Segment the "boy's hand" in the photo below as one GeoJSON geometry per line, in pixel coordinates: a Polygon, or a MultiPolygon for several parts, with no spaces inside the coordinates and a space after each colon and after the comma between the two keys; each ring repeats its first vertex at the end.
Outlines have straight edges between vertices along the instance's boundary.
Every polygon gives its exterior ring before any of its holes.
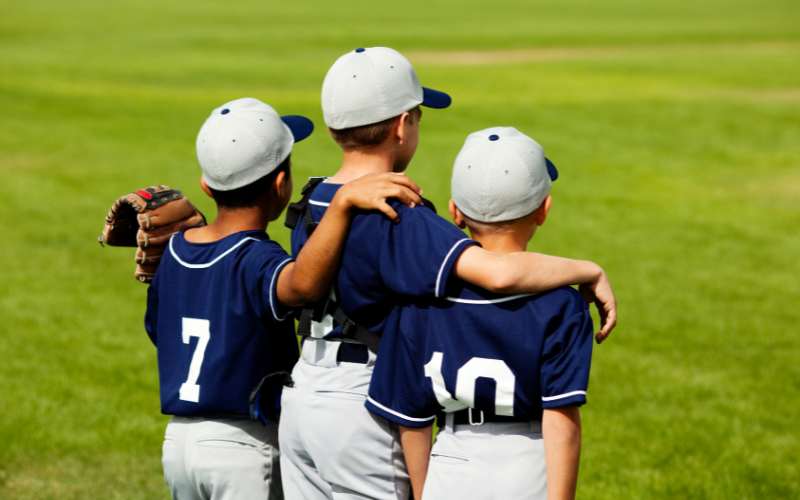
{"type": "Polygon", "coordinates": [[[404,174],[396,173],[383,173],[379,174],[369,174],[343,185],[336,194],[332,203],[341,203],[344,208],[353,208],[365,210],[379,210],[393,221],[398,221],[398,213],[387,203],[388,199],[393,198],[411,207],[422,204],[421,191],[418,185],[404,174]]]}
{"type": "Polygon", "coordinates": [[[317,301],[329,292],[331,282],[336,271],[350,222],[352,209],[378,210],[394,221],[398,221],[398,214],[386,201],[390,198],[394,198],[412,207],[423,202],[419,194],[421,189],[405,175],[392,173],[366,175],[344,185],[338,190],[324,216],[299,254],[295,262],[287,264],[282,270],[278,278],[277,291],[278,300],[286,306],[295,307],[317,301]]]}
{"type": "Polygon", "coordinates": [[[615,328],[617,320],[617,307],[616,300],[607,275],[601,268],[598,277],[594,282],[580,285],[579,289],[585,300],[596,305],[600,317],[601,327],[595,336],[597,342],[601,343],[610,335],[611,331],[615,328]]]}

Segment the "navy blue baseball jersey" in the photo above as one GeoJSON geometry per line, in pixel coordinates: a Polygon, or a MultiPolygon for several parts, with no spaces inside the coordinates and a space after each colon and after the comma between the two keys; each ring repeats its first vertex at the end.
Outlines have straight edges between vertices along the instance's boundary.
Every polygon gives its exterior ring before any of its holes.
{"type": "Polygon", "coordinates": [[[186,242],[181,232],[172,237],[149,289],[145,328],[157,349],[162,413],[186,416],[249,415],[249,395],[266,374],[278,371],[290,371],[299,356],[292,318],[287,318],[290,312],[281,306],[276,296],[276,282],[281,269],[292,260],[283,249],[262,231],[243,231],[228,236],[216,242],[203,244],[186,242]]]}
{"type": "MultiPolygon", "coordinates": [[[[443,295],[455,263],[465,249],[476,243],[452,224],[438,216],[432,209],[425,206],[410,208],[396,201],[389,201],[401,219],[396,224],[379,212],[364,212],[353,217],[334,287],[334,293],[340,305],[350,318],[376,333],[385,333],[396,328],[396,308],[405,302],[421,297],[431,298],[443,295]]],[[[319,221],[341,184],[321,183],[315,188],[309,201],[313,220],[319,221]]],[[[308,238],[307,229],[302,220],[292,232],[292,250],[296,256],[308,238]]],[[[340,335],[338,328],[325,338],[335,338],[340,335]]]]}
{"type": "Polygon", "coordinates": [[[372,378],[366,405],[371,412],[408,427],[422,427],[432,424],[437,413],[473,408],[494,415],[513,417],[520,420],[540,420],[542,409],[585,404],[589,376],[593,336],[592,323],[587,304],[573,288],[565,287],[538,295],[499,296],[469,285],[456,282],[448,290],[447,297],[431,302],[410,303],[401,309],[398,329],[384,333],[372,378]]]}

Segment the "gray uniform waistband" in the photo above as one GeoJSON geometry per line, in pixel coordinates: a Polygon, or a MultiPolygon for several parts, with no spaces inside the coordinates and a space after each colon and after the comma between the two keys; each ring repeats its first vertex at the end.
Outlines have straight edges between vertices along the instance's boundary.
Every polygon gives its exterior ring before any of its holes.
{"type": "MultiPolygon", "coordinates": [[[[347,356],[341,356],[339,351],[343,349],[343,342],[338,341],[317,339],[308,337],[303,342],[301,353],[301,359],[305,362],[315,366],[330,368],[338,366],[341,361],[355,361],[347,358],[347,356]]],[[[376,357],[374,353],[365,348],[364,351],[365,360],[358,360],[359,363],[370,367],[374,365],[376,357]]]]}
{"type": "Polygon", "coordinates": [[[226,426],[241,428],[265,428],[269,429],[278,425],[272,422],[263,423],[245,416],[233,415],[205,416],[182,416],[172,415],[169,423],[180,425],[226,426]]]}
{"type": "Polygon", "coordinates": [[[541,434],[541,422],[537,420],[513,422],[482,422],[478,419],[474,420],[473,423],[463,424],[455,424],[455,416],[452,412],[445,415],[445,424],[443,428],[446,432],[455,433],[467,432],[471,433],[488,434],[541,434]]]}

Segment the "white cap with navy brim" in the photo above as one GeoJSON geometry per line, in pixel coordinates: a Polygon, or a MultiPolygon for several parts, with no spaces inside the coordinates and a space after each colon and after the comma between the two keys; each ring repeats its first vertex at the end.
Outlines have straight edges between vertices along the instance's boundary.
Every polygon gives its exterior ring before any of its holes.
{"type": "Polygon", "coordinates": [[[417,76],[410,62],[401,54],[394,49],[383,47],[371,47],[352,50],[337,59],[326,74],[322,88],[322,105],[324,121],[328,127],[337,130],[373,124],[399,115],[419,105],[434,108],[446,108],[452,103],[449,94],[421,86],[417,76]]]}
{"type": "Polygon", "coordinates": [[[248,185],[272,172],[290,155],[294,143],[304,139],[313,132],[313,124],[310,119],[297,115],[280,116],[272,107],[255,98],[240,98],[224,104],[214,109],[199,131],[196,142],[197,155],[205,181],[213,190],[228,191],[248,185]]]}
{"type": "Polygon", "coordinates": [[[472,133],[467,138],[454,163],[451,185],[452,198],[461,212],[474,221],[489,223],[509,221],[529,215],[539,207],[550,192],[552,182],[558,178],[558,172],[554,164],[545,157],[543,149],[536,141],[512,127],[493,127],[472,133]]]}

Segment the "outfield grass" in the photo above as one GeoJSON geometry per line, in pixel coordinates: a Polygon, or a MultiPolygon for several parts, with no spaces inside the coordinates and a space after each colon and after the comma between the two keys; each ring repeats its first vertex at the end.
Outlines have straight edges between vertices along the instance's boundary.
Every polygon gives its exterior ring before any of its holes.
{"type": "MultiPolygon", "coordinates": [[[[111,199],[140,185],[162,182],[180,187],[209,214],[214,212],[198,188],[193,138],[209,110],[228,99],[247,95],[262,98],[284,112],[309,113],[320,127],[319,88],[326,69],[339,53],[358,46],[390,45],[410,55],[424,83],[451,91],[455,104],[450,111],[425,111],[421,148],[409,172],[441,208],[447,202],[451,161],[469,131],[494,125],[512,124],[540,140],[563,174],[554,191],[554,211],[532,247],[542,251],[594,259],[608,268],[620,296],[620,327],[611,340],[595,350],[579,489],[580,498],[796,498],[800,496],[800,440],[794,420],[800,412],[799,271],[800,236],[800,5],[787,0],[685,2],[617,0],[407,2],[376,11],[377,2],[212,2],[0,0],[0,189],[2,224],[0,307],[4,325],[0,353],[0,498],[165,498],[159,459],[165,417],[159,415],[154,351],[141,328],[145,289],[131,280],[130,251],[101,248],[94,242],[111,199]]],[[[296,148],[296,176],[330,173],[337,167],[337,148],[323,132],[296,148]]],[[[276,225],[269,233],[286,244],[289,232],[276,225]]]]}

